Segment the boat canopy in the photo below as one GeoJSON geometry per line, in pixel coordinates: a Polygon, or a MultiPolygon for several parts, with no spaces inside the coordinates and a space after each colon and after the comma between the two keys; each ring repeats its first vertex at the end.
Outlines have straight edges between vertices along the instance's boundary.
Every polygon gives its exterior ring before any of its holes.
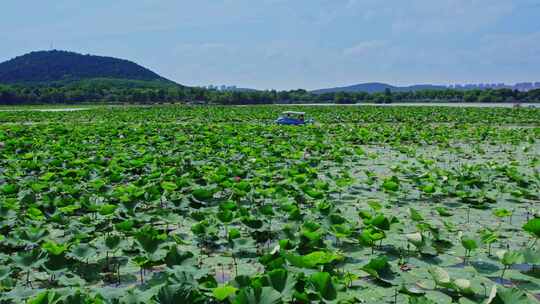
{"type": "Polygon", "coordinates": [[[305,112],[301,112],[289,111],[285,111],[287,112],[283,112],[282,114],[287,115],[287,114],[292,115],[305,115],[305,112]]]}

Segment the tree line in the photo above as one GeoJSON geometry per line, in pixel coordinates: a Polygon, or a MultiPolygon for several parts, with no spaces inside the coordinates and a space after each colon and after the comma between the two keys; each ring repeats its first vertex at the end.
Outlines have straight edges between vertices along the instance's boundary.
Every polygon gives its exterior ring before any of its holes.
{"type": "Polygon", "coordinates": [[[141,103],[146,104],[175,102],[232,105],[256,104],[295,103],[336,103],[340,104],[357,103],[431,102],[461,102],[472,103],[477,102],[486,103],[509,102],[540,102],[540,90],[534,90],[526,92],[508,89],[469,90],[465,91],[451,89],[441,90],[430,90],[411,92],[393,92],[389,90],[383,92],[370,94],[363,92],[341,92],[318,94],[314,94],[305,90],[273,91],[223,91],[175,85],[165,85],[161,82],[110,80],[93,80],[66,84],[32,85],[0,85],[0,104],[52,104],[100,102],[107,103],[141,103]]]}

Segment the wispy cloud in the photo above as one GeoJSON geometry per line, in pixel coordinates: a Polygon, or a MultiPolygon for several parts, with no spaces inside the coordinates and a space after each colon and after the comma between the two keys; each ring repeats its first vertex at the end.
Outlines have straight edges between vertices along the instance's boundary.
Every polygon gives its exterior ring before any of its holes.
{"type": "Polygon", "coordinates": [[[343,54],[349,56],[363,56],[373,54],[379,51],[388,45],[388,42],[383,40],[373,40],[369,41],[363,41],[356,44],[343,50],[343,54]]]}

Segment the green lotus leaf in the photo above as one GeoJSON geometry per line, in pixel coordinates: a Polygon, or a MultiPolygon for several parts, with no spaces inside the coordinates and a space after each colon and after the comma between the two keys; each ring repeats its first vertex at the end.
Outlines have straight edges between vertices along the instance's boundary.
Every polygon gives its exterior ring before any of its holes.
{"type": "Polygon", "coordinates": [[[421,233],[417,232],[418,233],[414,233],[408,234],[406,236],[407,240],[412,243],[415,247],[420,248],[424,245],[424,239],[421,233]]]}
{"type": "Polygon", "coordinates": [[[521,252],[504,250],[502,251],[498,251],[496,254],[499,258],[502,264],[506,266],[510,266],[515,264],[522,263],[524,259],[524,255],[521,252]]]}
{"type": "Polygon", "coordinates": [[[523,227],[523,229],[532,235],[537,238],[540,238],[540,218],[534,218],[527,222],[523,227]]]}
{"type": "Polygon", "coordinates": [[[387,179],[384,180],[382,185],[382,189],[386,191],[393,192],[397,192],[400,188],[399,180],[394,176],[394,177],[387,179]]]}
{"type": "Polygon", "coordinates": [[[4,279],[8,278],[12,271],[9,266],[0,266],[0,281],[4,280],[4,279]]]}
{"type": "Polygon", "coordinates": [[[91,258],[95,257],[96,253],[96,251],[93,247],[88,244],[82,244],[82,243],[73,247],[71,251],[70,252],[70,256],[71,256],[81,261],[86,261],[91,258]]]}
{"type": "Polygon", "coordinates": [[[63,254],[68,248],[68,244],[58,244],[52,241],[48,241],[44,243],[41,246],[43,250],[44,250],[50,254],[58,256],[59,255],[63,254]]]}
{"type": "Polygon", "coordinates": [[[64,272],[68,269],[73,265],[73,261],[69,261],[71,260],[65,255],[64,254],[56,255],[49,254],[43,266],[48,272],[53,273],[60,273],[64,272]]]}
{"type": "Polygon", "coordinates": [[[19,252],[12,258],[15,264],[16,265],[24,270],[41,265],[45,260],[45,255],[43,251],[39,248],[35,248],[29,251],[23,251],[19,252]]]}
{"type": "Polygon", "coordinates": [[[252,188],[250,183],[247,181],[242,181],[235,184],[234,185],[235,188],[241,191],[245,192],[249,192],[251,189],[252,188]]]}
{"type": "Polygon", "coordinates": [[[236,211],[238,207],[236,203],[233,201],[228,201],[221,203],[220,206],[219,206],[221,210],[223,210],[236,211]]]}
{"type": "Polygon", "coordinates": [[[42,174],[39,178],[40,180],[48,182],[49,181],[53,178],[55,174],[53,173],[55,172],[49,172],[42,174]]]}
{"type": "Polygon", "coordinates": [[[429,194],[432,194],[436,192],[436,185],[434,184],[427,184],[421,187],[422,192],[429,194]]]}
{"type": "Polygon", "coordinates": [[[319,180],[315,180],[314,184],[315,188],[324,191],[328,191],[330,188],[330,184],[327,182],[323,180],[317,179],[319,180]]]}
{"type": "Polygon", "coordinates": [[[130,232],[133,228],[135,224],[136,223],[132,220],[125,220],[121,222],[116,224],[115,223],[115,228],[120,231],[126,232],[130,232]]]}
{"type": "Polygon", "coordinates": [[[110,204],[105,204],[101,206],[100,206],[98,211],[101,215],[105,216],[113,214],[116,210],[118,206],[110,204]]]}
{"type": "Polygon", "coordinates": [[[171,192],[172,192],[178,189],[178,187],[175,183],[166,181],[165,181],[161,183],[161,188],[166,191],[171,192]]]}
{"type": "Polygon", "coordinates": [[[236,293],[238,289],[229,285],[225,285],[213,289],[212,294],[217,300],[222,301],[226,300],[227,299],[236,294],[236,293]]]}
{"type": "Polygon", "coordinates": [[[389,230],[390,228],[391,223],[389,219],[384,215],[382,214],[378,214],[378,215],[369,220],[365,221],[364,222],[369,225],[371,225],[381,230],[389,230]]]}
{"type": "Polygon", "coordinates": [[[191,231],[195,234],[198,235],[202,235],[206,234],[207,230],[207,229],[209,226],[209,225],[208,221],[203,220],[195,224],[191,227],[191,231]]]}
{"type": "Polygon", "coordinates": [[[324,198],[324,194],[323,192],[318,190],[314,188],[304,187],[303,190],[307,195],[313,199],[322,199],[324,198]]]}
{"type": "Polygon", "coordinates": [[[216,216],[221,222],[226,224],[231,223],[234,218],[234,214],[232,211],[228,210],[224,210],[217,213],[216,216]]]}
{"type": "Polygon", "coordinates": [[[424,219],[420,213],[415,209],[413,208],[409,208],[409,209],[411,216],[411,220],[419,222],[424,220],[424,219]]]}
{"type": "Polygon", "coordinates": [[[191,192],[192,194],[197,200],[202,201],[207,201],[212,199],[214,195],[214,189],[208,188],[204,188],[200,187],[202,188],[197,188],[195,189],[191,192]]]}
{"type": "Polygon", "coordinates": [[[58,208],[62,213],[69,214],[73,214],[73,213],[81,208],[81,206],[77,205],[69,205],[64,207],[58,208]]]}
{"type": "Polygon", "coordinates": [[[452,216],[453,214],[450,210],[444,207],[436,207],[435,209],[438,213],[440,216],[447,217],[452,216]]]}
{"type": "MultiPolygon", "coordinates": [[[[36,194],[32,191],[29,190],[19,191],[18,195],[20,203],[26,205],[31,205],[35,203],[36,203],[36,194]]],[[[31,207],[34,208],[36,207],[31,207]]]]}
{"type": "Polygon", "coordinates": [[[523,255],[524,262],[529,264],[536,265],[540,264],[540,251],[536,249],[530,248],[528,248],[524,250],[520,253],[523,255]]]}
{"type": "Polygon", "coordinates": [[[252,287],[250,288],[244,288],[240,290],[236,299],[235,300],[235,304],[277,304],[282,303],[281,294],[272,288],[270,287],[252,287]]]}
{"type": "Polygon", "coordinates": [[[267,275],[263,277],[263,281],[265,286],[269,286],[276,290],[281,294],[284,301],[290,301],[294,293],[297,281],[295,277],[285,269],[277,269],[270,271],[267,275]]]}
{"type": "Polygon", "coordinates": [[[450,287],[452,282],[451,282],[449,274],[442,268],[437,266],[433,266],[428,268],[428,271],[437,285],[444,287],[450,287]]]}
{"type": "Polygon", "coordinates": [[[262,228],[264,223],[260,220],[252,217],[243,217],[241,220],[243,224],[244,224],[250,228],[254,229],[258,229],[262,228]]]}
{"type": "Polygon", "coordinates": [[[58,294],[53,291],[44,291],[46,292],[42,292],[36,296],[31,299],[29,299],[27,303],[30,304],[49,304],[62,303],[62,297],[58,294]]]}
{"type": "Polygon", "coordinates": [[[379,231],[375,229],[368,228],[363,230],[359,237],[359,240],[363,245],[368,246],[373,246],[375,242],[379,241],[385,238],[386,236],[384,232],[383,231],[379,231]]]}
{"type": "Polygon", "coordinates": [[[267,205],[263,205],[263,206],[259,208],[259,212],[263,215],[268,216],[273,216],[275,214],[273,209],[272,205],[268,204],[267,205]]]}
{"type": "Polygon", "coordinates": [[[473,238],[469,236],[463,236],[461,239],[462,246],[469,251],[470,251],[474,250],[478,248],[478,244],[475,238],[473,238]]]}
{"type": "Polygon", "coordinates": [[[1,192],[7,195],[14,194],[18,192],[18,186],[15,184],[8,184],[6,183],[0,187],[1,192]]]}
{"type": "Polygon", "coordinates": [[[151,254],[156,252],[160,246],[160,245],[164,244],[165,240],[167,239],[167,235],[159,233],[159,232],[150,226],[146,225],[135,233],[135,238],[144,251],[151,254]]]}
{"type": "Polygon", "coordinates": [[[113,250],[117,249],[120,244],[122,240],[120,236],[116,235],[110,235],[105,238],[105,245],[109,250],[113,250]]]}
{"type": "Polygon", "coordinates": [[[345,238],[351,236],[353,232],[352,227],[348,224],[339,224],[335,225],[332,225],[330,228],[331,232],[338,238],[345,238]]]}
{"type": "Polygon", "coordinates": [[[155,298],[156,302],[162,304],[192,303],[202,303],[204,299],[201,294],[195,287],[190,284],[177,284],[173,285],[166,285],[161,288],[155,298]]]}
{"type": "Polygon", "coordinates": [[[324,299],[330,301],[337,299],[337,291],[335,286],[329,273],[325,272],[320,272],[313,274],[309,277],[309,281],[312,285],[315,291],[324,299]]]}
{"type": "Polygon", "coordinates": [[[423,290],[419,288],[414,284],[402,284],[399,290],[400,293],[406,294],[414,297],[418,297],[424,295],[426,292],[423,290]]]}
{"type": "Polygon", "coordinates": [[[369,274],[375,278],[382,281],[386,283],[392,284],[392,280],[394,279],[394,274],[391,269],[390,265],[388,262],[388,257],[384,256],[380,256],[369,260],[368,264],[364,265],[361,269],[369,274]]]}
{"type": "Polygon", "coordinates": [[[379,203],[381,202],[375,201],[369,201],[367,204],[375,211],[377,212],[381,210],[384,207],[379,203]]]}
{"type": "Polygon", "coordinates": [[[493,211],[493,214],[497,217],[508,217],[512,215],[513,214],[512,211],[510,211],[506,209],[497,209],[493,211]]]}
{"type": "Polygon", "coordinates": [[[38,221],[45,219],[45,217],[42,211],[39,209],[35,207],[30,207],[27,211],[27,216],[32,219],[38,221]]]}
{"type": "Polygon", "coordinates": [[[141,304],[150,303],[152,298],[153,298],[158,291],[155,290],[155,288],[151,288],[147,290],[143,291],[140,290],[136,288],[131,288],[133,289],[128,289],[124,294],[118,301],[122,304],[141,304]]]}
{"type": "Polygon", "coordinates": [[[35,226],[28,226],[30,227],[26,227],[21,231],[20,236],[21,239],[28,241],[32,243],[39,243],[44,237],[48,235],[48,231],[41,227],[35,226]]]}
{"type": "Polygon", "coordinates": [[[303,257],[304,262],[308,265],[312,265],[312,266],[329,264],[335,261],[343,259],[342,258],[342,256],[332,252],[316,251],[311,253],[304,256],[303,257]]]}
{"type": "Polygon", "coordinates": [[[239,239],[241,236],[241,234],[239,230],[234,228],[230,229],[229,228],[228,235],[228,239],[231,240],[239,239]]]}
{"type": "Polygon", "coordinates": [[[424,296],[420,296],[422,297],[409,297],[408,303],[411,304],[437,304],[434,301],[424,296]]]}
{"type": "Polygon", "coordinates": [[[474,294],[474,291],[472,290],[471,283],[469,280],[465,279],[457,279],[453,281],[453,284],[456,290],[461,294],[467,294],[469,295],[474,294]]]}
{"type": "Polygon", "coordinates": [[[533,300],[529,299],[523,291],[516,288],[510,288],[498,287],[496,295],[491,304],[534,304],[533,300]]]}
{"type": "Polygon", "coordinates": [[[186,252],[182,251],[176,246],[171,246],[165,258],[165,262],[167,266],[172,267],[176,265],[181,265],[187,260],[194,257],[194,254],[190,252],[186,252]]]}

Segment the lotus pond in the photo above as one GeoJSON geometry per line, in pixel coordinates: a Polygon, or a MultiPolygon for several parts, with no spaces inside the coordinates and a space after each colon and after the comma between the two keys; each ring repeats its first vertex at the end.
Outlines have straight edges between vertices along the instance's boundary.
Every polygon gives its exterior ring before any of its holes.
{"type": "Polygon", "coordinates": [[[537,303],[540,292],[540,109],[403,107],[318,107],[300,108],[318,122],[305,127],[279,126],[272,123],[281,111],[300,109],[286,106],[218,107],[157,106],[100,108],[73,112],[0,111],[0,303],[461,303],[537,303]]]}

